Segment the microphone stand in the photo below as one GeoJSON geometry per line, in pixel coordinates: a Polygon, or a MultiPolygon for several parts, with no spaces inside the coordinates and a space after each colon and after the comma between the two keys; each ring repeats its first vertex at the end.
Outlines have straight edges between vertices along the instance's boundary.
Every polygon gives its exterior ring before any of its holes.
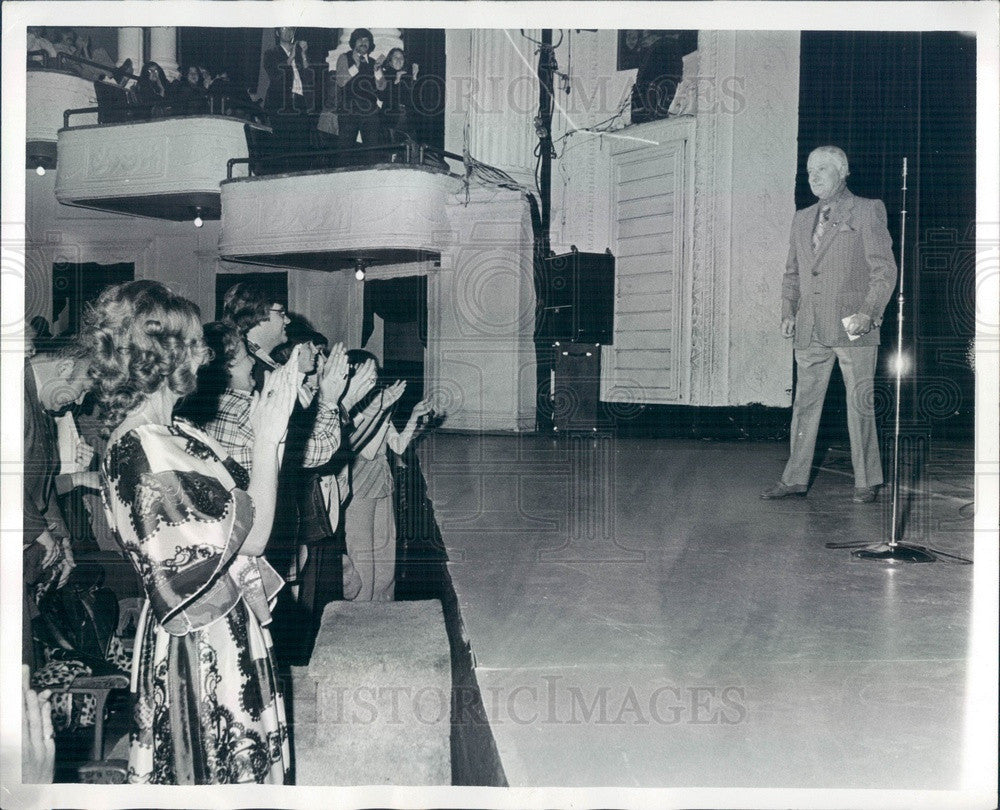
{"type": "Polygon", "coordinates": [[[846,543],[827,543],[825,547],[834,549],[857,548],[852,555],[861,559],[895,562],[936,562],[939,554],[950,557],[954,555],[934,551],[921,546],[899,542],[902,531],[900,516],[900,471],[899,466],[901,386],[903,369],[904,273],[907,176],[907,158],[904,157],[902,171],[902,194],[898,305],[898,324],[895,363],[895,413],[892,488],[892,518],[889,541],[872,545],[854,542],[846,543]]]}

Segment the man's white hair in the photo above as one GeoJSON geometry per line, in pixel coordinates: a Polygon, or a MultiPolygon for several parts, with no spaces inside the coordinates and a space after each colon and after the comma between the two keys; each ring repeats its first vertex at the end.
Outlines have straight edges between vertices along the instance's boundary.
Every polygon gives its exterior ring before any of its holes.
{"type": "Polygon", "coordinates": [[[811,152],[807,161],[807,165],[814,155],[822,154],[831,156],[839,167],[842,177],[849,177],[849,167],[847,155],[841,148],[831,145],[825,145],[816,148],[811,152]]]}

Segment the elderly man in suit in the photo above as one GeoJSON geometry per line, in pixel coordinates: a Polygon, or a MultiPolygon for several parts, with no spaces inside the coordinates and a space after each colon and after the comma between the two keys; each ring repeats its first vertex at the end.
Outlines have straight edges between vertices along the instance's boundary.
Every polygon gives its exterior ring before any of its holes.
{"type": "MultiPolygon", "coordinates": [[[[75,564],[70,534],[57,500],[55,478],[60,466],[57,428],[53,415],[64,413],[75,403],[79,404],[91,386],[89,374],[90,360],[81,344],[70,342],[61,347],[49,342],[24,365],[23,566],[22,662],[33,667],[37,664],[31,622],[39,614],[34,599],[34,589],[56,577],[59,586],[64,584],[75,564]]],[[[82,464],[88,463],[94,449],[82,442],[76,460],[82,464]]]]}
{"type": "Polygon", "coordinates": [[[793,339],[798,378],[792,416],[790,457],[779,482],[760,496],[769,500],[806,494],[822,407],[834,361],[839,362],[847,393],[847,412],[855,486],[853,502],[872,503],[883,480],[873,404],[873,382],[883,312],[896,283],[897,273],[883,202],[854,196],[847,188],[848,162],[846,154],[836,146],[822,146],[812,151],[807,162],[809,185],[819,202],[794,214],[790,249],[782,287],[782,336],[793,339]]]}

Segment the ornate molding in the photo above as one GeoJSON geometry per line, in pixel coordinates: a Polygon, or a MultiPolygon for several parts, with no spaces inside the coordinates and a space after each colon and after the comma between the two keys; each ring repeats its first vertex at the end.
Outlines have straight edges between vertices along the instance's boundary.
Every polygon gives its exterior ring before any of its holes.
{"type": "Polygon", "coordinates": [[[691,294],[691,405],[722,405],[761,402],[773,405],[787,404],[786,387],[791,368],[786,349],[777,338],[776,324],[780,316],[780,283],[793,205],[798,95],[798,35],[793,32],[701,32],[699,36],[699,71],[695,178],[694,269],[691,294]]]}
{"type": "Polygon", "coordinates": [[[537,140],[533,124],[538,106],[538,88],[534,65],[536,58],[532,44],[515,30],[491,29],[476,29],[472,32],[470,54],[470,93],[465,101],[469,106],[467,113],[471,153],[476,159],[504,170],[529,188],[534,185],[534,150],[537,140]]]}
{"type": "Polygon", "coordinates": [[[720,88],[723,80],[735,75],[735,41],[733,32],[701,31],[699,35],[699,84],[703,89],[698,101],[695,167],[695,207],[693,241],[693,273],[691,293],[691,334],[690,405],[726,405],[728,396],[729,296],[731,220],[734,111],[722,104],[720,88]]]}
{"type": "Polygon", "coordinates": [[[745,107],[737,120],[736,140],[742,154],[753,159],[736,160],[732,185],[742,193],[734,195],[732,217],[734,223],[732,296],[734,301],[753,301],[755,306],[735,308],[731,318],[732,334],[729,400],[735,404],[754,402],[779,406],[788,404],[791,381],[791,359],[787,343],[778,336],[776,326],[780,319],[781,282],[787,253],[788,234],[794,210],[794,187],[797,158],[799,34],[792,32],[739,32],[736,37],[736,57],[740,74],[749,79],[741,89],[745,107]]]}
{"type": "Polygon", "coordinates": [[[300,174],[229,182],[222,184],[222,224],[219,251],[227,257],[308,252],[336,252],[389,249],[438,252],[450,242],[450,228],[445,209],[448,199],[462,186],[459,180],[449,175],[408,168],[300,174]]]}
{"type": "Polygon", "coordinates": [[[218,193],[220,181],[225,178],[227,159],[248,155],[242,121],[220,117],[206,116],[97,127],[84,127],[61,131],[58,138],[59,160],[55,190],[57,199],[61,202],[131,195],[138,196],[191,192],[218,193]]]}
{"type": "MultiPolygon", "coordinates": [[[[97,106],[93,84],[80,77],[52,71],[28,70],[27,75],[27,98],[32,101],[26,105],[26,141],[57,141],[58,131],[63,127],[63,112],[68,109],[84,108],[97,106]]],[[[91,116],[74,117],[74,122],[96,124],[96,113],[91,116]]]]}

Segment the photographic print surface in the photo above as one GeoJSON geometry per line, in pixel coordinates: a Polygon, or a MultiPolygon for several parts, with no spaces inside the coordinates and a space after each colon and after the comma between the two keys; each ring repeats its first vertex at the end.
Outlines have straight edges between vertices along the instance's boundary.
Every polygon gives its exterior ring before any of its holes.
{"type": "Polygon", "coordinates": [[[3,782],[18,806],[156,806],[159,782],[202,804],[309,806],[336,787],[336,806],[885,806],[913,801],[985,807],[995,778],[996,638],[996,126],[982,93],[997,86],[997,33],[979,9],[901,4],[874,20],[860,3],[837,20],[822,5],[744,6],[731,20],[703,6],[559,4],[268,5],[17,3],[4,18],[4,224],[3,449],[4,695],[14,695],[17,641],[22,647],[24,729],[5,712],[3,782]]]}

